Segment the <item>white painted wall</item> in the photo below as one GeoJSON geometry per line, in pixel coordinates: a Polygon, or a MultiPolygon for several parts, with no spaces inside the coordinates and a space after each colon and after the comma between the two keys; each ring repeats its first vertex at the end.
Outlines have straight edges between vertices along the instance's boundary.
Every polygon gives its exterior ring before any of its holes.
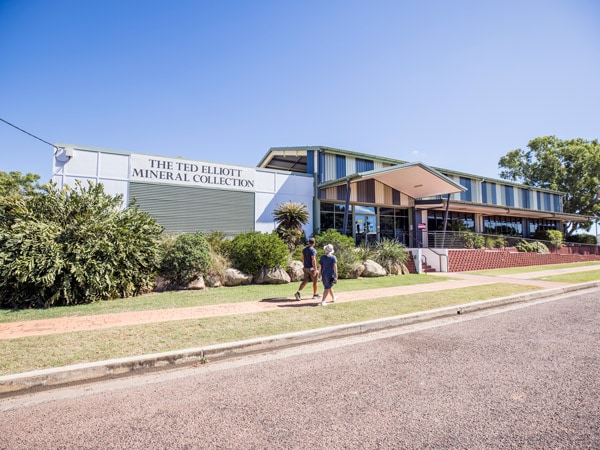
{"type": "MultiPolygon", "coordinates": [[[[52,180],[60,187],[69,186],[74,187],[77,180],[85,182],[103,183],[106,192],[111,195],[123,195],[124,201],[128,200],[128,189],[130,176],[131,154],[115,152],[108,150],[74,146],[62,146],[58,145],[61,149],[54,158],[52,180]]],[[[270,232],[274,230],[276,225],[273,219],[273,211],[279,204],[291,201],[305,204],[310,214],[310,221],[305,228],[307,235],[312,234],[313,226],[313,209],[314,185],[312,176],[264,169],[251,168],[256,174],[254,190],[255,194],[255,231],[270,232]]]]}

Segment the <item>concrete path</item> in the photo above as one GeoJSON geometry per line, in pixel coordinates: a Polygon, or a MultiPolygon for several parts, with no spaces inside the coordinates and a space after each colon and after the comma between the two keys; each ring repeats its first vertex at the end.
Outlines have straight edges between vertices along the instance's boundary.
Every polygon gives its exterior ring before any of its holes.
{"type": "MultiPolygon", "coordinates": [[[[6,323],[0,324],[0,339],[11,339],[24,337],[109,328],[123,326],[231,315],[266,311],[286,307],[316,306],[317,302],[309,298],[296,302],[291,294],[289,298],[275,299],[267,301],[260,301],[181,308],[74,317],[6,323]]],[[[452,280],[426,284],[346,292],[338,293],[337,302],[355,301],[425,292],[434,292],[497,283],[505,283],[536,286],[545,290],[565,286],[569,284],[532,279],[546,276],[592,270],[600,270],[600,265],[582,267],[541,271],[497,276],[478,275],[463,273],[433,273],[428,275],[435,276],[453,277],[452,280]]]]}

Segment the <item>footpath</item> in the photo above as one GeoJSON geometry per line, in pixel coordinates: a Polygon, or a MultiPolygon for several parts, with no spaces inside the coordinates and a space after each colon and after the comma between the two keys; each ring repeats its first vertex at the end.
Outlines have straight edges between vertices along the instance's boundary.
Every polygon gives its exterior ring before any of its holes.
{"type": "MultiPolygon", "coordinates": [[[[523,294],[427,311],[355,324],[349,324],[244,341],[149,355],[145,355],[36,371],[0,377],[0,394],[23,392],[32,388],[44,388],[126,374],[141,369],[154,369],[182,364],[197,363],[309,342],[394,327],[426,320],[513,303],[554,296],[579,290],[600,288],[600,281],[580,284],[575,284],[539,280],[534,278],[600,269],[600,265],[558,269],[507,275],[491,276],[462,273],[431,273],[427,276],[453,277],[451,280],[425,284],[337,293],[337,303],[427,292],[439,292],[496,283],[531,285],[542,289],[523,294]]],[[[6,323],[0,324],[0,340],[90,330],[149,323],[184,320],[258,312],[278,309],[283,306],[317,306],[317,301],[307,298],[297,302],[291,297],[267,301],[262,301],[146,311],[6,323]]]]}

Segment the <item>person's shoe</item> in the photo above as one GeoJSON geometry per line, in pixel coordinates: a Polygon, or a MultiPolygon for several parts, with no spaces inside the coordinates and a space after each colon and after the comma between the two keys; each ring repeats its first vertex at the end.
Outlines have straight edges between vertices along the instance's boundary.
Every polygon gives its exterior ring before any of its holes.
{"type": "Polygon", "coordinates": [[[321,306],[327,306],[327,303],[324,301],[322,301],[318,304],[321,306]]]}
{"type": "Polygon", "coordinates": [[[294,294],[296,301],[300,301],[301,300],[301,296],[300,292],[297,292],[294,294]]]}
{"type": "Polygon", "coordinates": [[[332,304],[333,303],[337,301],[337,297],[334,296],[332,300],[332,304]]]}
{"type": "Polygon", "coordinates": [[[314,294],[312,298],[315,299],[319,299],[321,296],[318,294],[314,294]]]}

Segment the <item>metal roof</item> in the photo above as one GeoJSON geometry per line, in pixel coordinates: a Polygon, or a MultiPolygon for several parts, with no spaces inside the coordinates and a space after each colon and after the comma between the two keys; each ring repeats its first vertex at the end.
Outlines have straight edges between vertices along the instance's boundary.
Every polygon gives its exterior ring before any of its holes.
{"type": "Polygon", "coordinates": [[[383,168],[355,174],[319,185],[319,187],[331,187],[344,184],[350,181],[351,185],[359,181],[372,179],[376,180],[416,199],[466,191],[467,189],[434,169],[420,162],[415,162],[383,168]]]}

